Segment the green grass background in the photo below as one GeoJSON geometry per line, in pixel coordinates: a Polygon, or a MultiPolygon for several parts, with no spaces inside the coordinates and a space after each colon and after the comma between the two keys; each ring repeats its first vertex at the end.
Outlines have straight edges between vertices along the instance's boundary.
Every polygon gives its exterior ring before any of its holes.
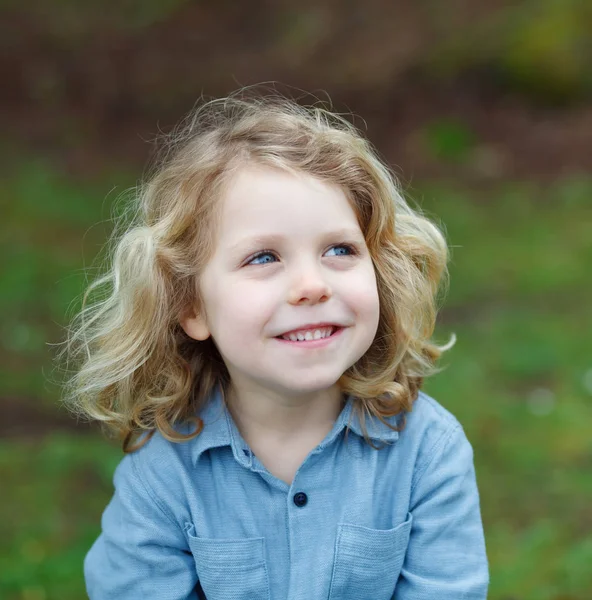
{"type": "MultiPolygon", "coordinates": [[[[427,382],[425,389],[460,419],[473,445],[491,573],[490,599],[496,600],[586,600],[592,598],[592,353],[589,338],[592,327],[592,233],[592,179],[570,177],[546,185],[529,182],[503,182],[477,188],[445,181],[414,183],[407,193],[444,224],[452,251],[450,288],[439,319],[435,338],[444,343],[453,331],[459,337],[456,346],[442,357],[445,370],[427,382]]],[[[53,382],[50,343],[61,340],[67,312],[75,310],[85,282],[84,268],[90,265],[111,229],[109,220],[118,194],[134,183],[134,173],[111,170],[84,180],[73,180],[46,161],[28,156],[13,158],[0,194],[2,252],[0,258],[0,323],[0,388],[4,396],[32,399],[43,407],[56,409],[59,389],[53,382]]],[[[100,515],[112,493],[111,477],[121,450],[95,434],[55,433],[43,436],[0,439],[0,598],[8,600],[67,600],[85,597],[81,560],[100,530],[100,515]]]]}

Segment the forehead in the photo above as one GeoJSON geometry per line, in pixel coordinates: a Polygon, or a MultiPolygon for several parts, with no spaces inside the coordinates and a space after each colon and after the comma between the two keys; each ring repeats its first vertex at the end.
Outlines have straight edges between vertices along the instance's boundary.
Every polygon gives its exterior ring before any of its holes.
{"type": "Polygon", "coordinates": [[[320,231],[348,226],[355,229],[359,229],[356,213],[344,192],[339,186],[326,182],[304,173],[293,173],[263,166],[250,166],[242,169],[231,180],[222,194],[220,210],[219,234],[224,237],[251,233],[255,235],[273,232],[302,232],[320,231]]]}

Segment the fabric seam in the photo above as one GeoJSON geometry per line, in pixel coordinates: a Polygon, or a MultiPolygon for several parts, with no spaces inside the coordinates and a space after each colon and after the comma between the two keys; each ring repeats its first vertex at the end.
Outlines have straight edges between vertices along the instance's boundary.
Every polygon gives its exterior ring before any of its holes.
{"type": "Polygon", "coordinates": [[[412,484],[410,494],[412,495],[414,492],[421,479],[440,451],[446,447],[456,432],[463,427],[459,423],[455,423],[451,428],[443,433],[434,444],[430,456],[425,462],[425,466],[418,470],[418,474],[416,475],[415,480],[412,484]]]}
{"type": "Polygon", "coordinates": [[[155,505],[162,513],[174,526],[178,527],[178,523],[171,516],[157,498],[153,491],[151,486],[146,482],[142,476],[138,467],[135,462],[137,457],[133,454],[131,456],[132,468],[137,477],[147,494],[155,505]]]}

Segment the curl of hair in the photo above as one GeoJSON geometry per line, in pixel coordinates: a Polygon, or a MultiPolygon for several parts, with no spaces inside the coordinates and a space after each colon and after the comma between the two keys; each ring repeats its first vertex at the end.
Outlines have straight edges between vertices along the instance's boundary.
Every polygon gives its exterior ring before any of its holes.
{"type": "Polygon", "coordinates": [[[200,434],[204,424],[197,415],[216,384],[226,388],[230,376],[212,340],[197,342],[187,337],[178,322],[188,307],[201,307],[198,278],[213,250],[217,201],[234,172],[250,163],[309,174],[341,187],[354,207],[374,265],[380,302],[380,317],[377,333],[369,350],[338,380],[343,393],[352,394],[367,442],[372,445],[364,424],[366,416],[376,417],[393,429],[401,430],[425,377],[440,371],[434,366],[443,351],[454,345],[454,338],[444,347],[430,341],[435,325],[438,289],[447,281],[448,248],[444,236],[437,226],[406,202],[395,179],[368,142],[350,122],[320,105],[305,107],[277,94],[256,95],[244,90],[229,97],[206,102],[193,111],[165,141],[162,154],[147,182],[139,187],[134,198],[132,222],[113,238],[108,271],[90,285],[85,294],[82,308],[71,325],[64,353],[77,367],[66,386],[65,402],[77,415],[100,422],[123,439],[124,451],[130,452],[141,446],[156,429],[170,441],[182,441],[200,434]],[[176,424],[183,422],[195,425],[193,432],[182,434],[176,424]],[[387,423],[385,419],[403,413],[399,428],[387,423]]]}

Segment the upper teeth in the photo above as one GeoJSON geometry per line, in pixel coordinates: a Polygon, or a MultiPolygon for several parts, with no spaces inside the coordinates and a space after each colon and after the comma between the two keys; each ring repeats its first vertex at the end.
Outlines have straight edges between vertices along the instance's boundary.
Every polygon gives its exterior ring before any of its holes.
{"type": "Polygon", "coordinates": [[[302,341],[315,340],[323,338],[330,336],[333,330],[333,326],[314,330],[304,330],[290,333],[280,336],[284,339],[292,341],[302,341]]]}

